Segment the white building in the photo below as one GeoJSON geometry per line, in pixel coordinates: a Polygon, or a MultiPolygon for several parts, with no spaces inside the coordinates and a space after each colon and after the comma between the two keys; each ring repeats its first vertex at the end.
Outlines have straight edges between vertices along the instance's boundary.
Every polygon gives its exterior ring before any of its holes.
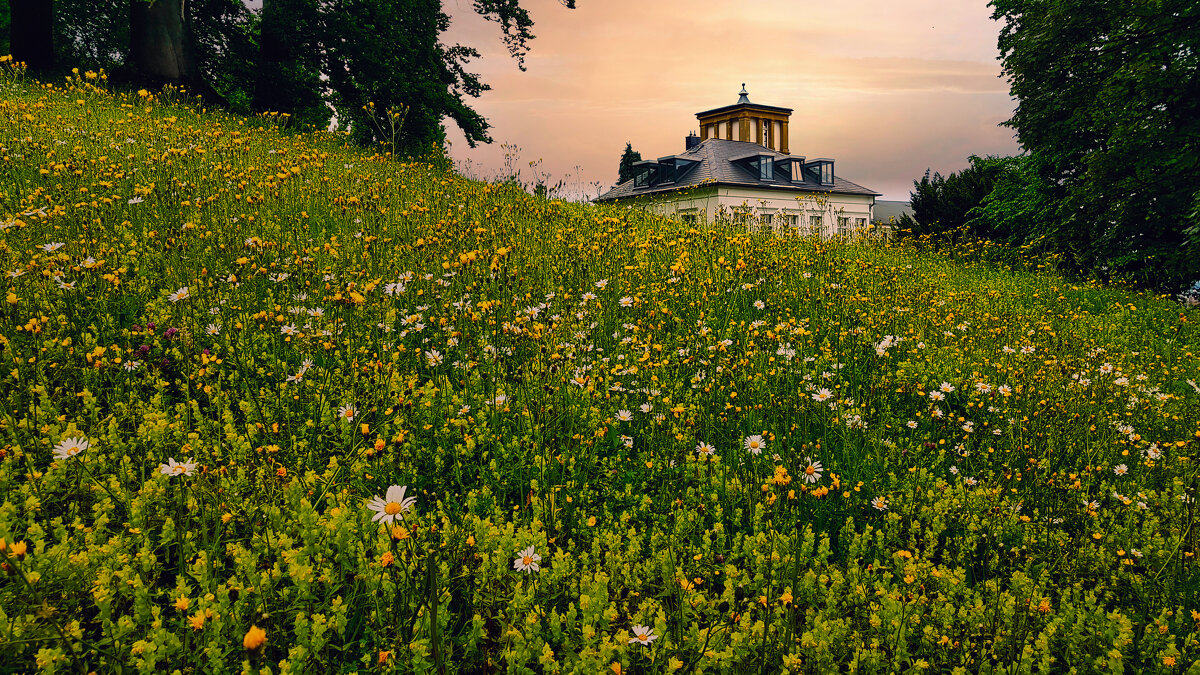
{"type": "Polygon", "coordinates": [[[828,236],[867,229],[873,221],[873,209],[878,193],[835,175],[833,158],[812,159],[788,153],[788,120],[792,109],[750,103],[744,87],[736,104],[699,113],[700,135],[688,135],[683,153],[635,163],[636,176],[599,196],[595,201],[634,204],[689,221],[736,220],[752,228],[791,229],[828,236]]]}

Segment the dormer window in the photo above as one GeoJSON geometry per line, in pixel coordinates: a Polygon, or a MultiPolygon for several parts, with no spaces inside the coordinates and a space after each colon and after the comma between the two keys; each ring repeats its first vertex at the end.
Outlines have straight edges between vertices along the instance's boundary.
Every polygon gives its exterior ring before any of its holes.
{"type": "Polygon", "coordinates": [[[634,164],[634,188],[649,188],[681,181],[691,169],[700,164],[699,160],[680,155],[661,157],[656,161],[652,160],[643,160],[634,164]]]}
{"type": "Polygon", "coordinates": [[[775,181],[777,174],[775,168],[776,159],[775,155],[763,152],[739,156],[730,159],[731,162],[747,171],[757,179],[767,181],[775,181]]]}
{"type": "Polygon", "coordinates": [[[795,183],[804,182],[803,171],[804,157],[789,156],[775,158],[774,163],[775,176],[780,180],[784,180],[795,183]]]}
{"type": "Polygon", "coordinates": [[[805,179],[821,185],[834,185],[834,160],[825,158],[819,158],[804,163],[804,175],[805,179]]]}
{"type": "Polygon", "coordinates": [[[679,155],[674,155],[658,158],[657,163],[659,167],[659,176],[658,181],[666,183],[673,182],[680,182],[692,167],[699,165],[700,161],[696,159],[679,155]]]}
{"type": "Polygon", "coordinates": [[[655,161],[639,161],[634,164],[635,173],[634,176],[634,188],[640,188],[650,187],[659,181],[660,167],[655,161]]]}

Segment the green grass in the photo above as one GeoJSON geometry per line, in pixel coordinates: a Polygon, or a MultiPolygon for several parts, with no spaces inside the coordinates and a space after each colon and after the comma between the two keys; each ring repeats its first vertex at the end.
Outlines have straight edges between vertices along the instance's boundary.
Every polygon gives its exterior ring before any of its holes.
{"type": "Polygon", "coordinates": [[[286,134],[271,117],[246,120],[172,103],[172,94],[114,94],[86,75],[59,87],[27,83],[5,63],[0,118],[0,259],[3,271],[0,389],[0,671],[541,672],[1063,672],[1200,672],[1195,450],[1200,440],[1200,314],[1169,300],[991,264],[967,244],[947,256],[876,242],[751,235],[725,224],[692,226],[633,210],[538,200],[511,186],[471,182],[439,168],[349,148],[339,136],[286,134]],[[368,502],[398,484],[417,500],[390,528],[373,521],[368,502]],[[538,572],[513,568],[527,546],[541,557],[538,572]],[[651,644],[631,643],[636,625],[654,630],[651,644]],[[160,467],[192,459],[196,467],[165,476],[160,467]]]}

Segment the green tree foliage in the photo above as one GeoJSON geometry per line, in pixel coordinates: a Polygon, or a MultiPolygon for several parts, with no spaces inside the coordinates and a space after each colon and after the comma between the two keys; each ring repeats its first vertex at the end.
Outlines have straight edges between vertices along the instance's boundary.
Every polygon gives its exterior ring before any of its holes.
{"type": "Polygon", "coordinates": [[[9,36],[11,18],[9,4],[7,0],[0,0],[0,55],[6,55],[10,53],[10,34],[9,36]]]}
{"type": "MultiPolygon", "coordinates": [[[[461,128],[469,145],[490,141],[487,121],[466,103],[489,88],[465,67],[479,52],[467,46],[442,44],[441,37],[450,25],[441,0],[264,0],[261,12],[250,12],[241,0],[53,0],[0,0],[4,10],[14,7],[11,36],[27,36],[48,27],[53,5],[53,39],[25,40],[35,67],[45,71],[55,67],[105,68],[114,74],[114,81],[184,84],[206,97],[240,112],[271,111],[288,113],[299,127],[325,127],[334,115],[359,143],[386,142],[402,154],[426,154],[444,141],[443,119],[450,118],[461,128]],[[32,46],[46,53],[37,59],[32,46]]],[[[519,0],[473,0],[471,7],[480,16],[499,25],[505,47],[523,70],[534,22],[519,0]]],[[[574,9],[575,0],[559,0],[562,5],[574,9]]],[[[9,12],[0,12],[0,20],[7,20],[9,12]]]]}
{"type": "MultiPolygon", "coordinates": [[[[198,85],[199,92],[236,112],[245,114],[252,111],[252,97],[255,80],[259,23],[258,15],[248,10],[242,0],[191,0],[185,4],[187,25],[194,46],[190,49],[195,80],[182,84],[198,85]]],[[[116,82],[143,84],[131,63],[131,16],[145,4],[143,0],[54,0],[54,46],[56,67],[63,69],[74,67],[107,70],[116,82]]]]}
{"type": "Polygon", "coordinates": [[[1008,158],[970,156],[968,168],[944,177],[939,173],[930,174],[928,170],[920,181],[914,181],[914,189],[910,196],[912,215],[906,214],[899,219],[898,230],[902,235],[918,236],[960,231],[970,220],[972,210],[979,206],[991,192],[1008,158]]]}
{"type": "Polygon", "coordinates": [[[333,111],[325,104],[321,76],[324,63],[321,52],[328,41],[326,21],[316,0],[265,0],[262,5],[257,64],[254,87],[254,108],[261,111],[282,111],[291,115],[294,123],[301,127],[327,128],[333,111]]]}
{"type": "Polygon", "coordinates": [[[617,183],[620,184],[626,182],[634,177],[634,163],[642,160],[641,153],[633,150],[630,142],[627,142],[626,147],[620,159],[619,172],[617,183]]]}
{"type": "Polygon", "coordinates": [[[479,55],[475,50],[457,45],[448,47],[441,44],[438,37],[449,27],[449,19],[441,10],[441,0],[339,0],[329,14],[328,72],[332,98],[340,123],[348,125],[355,140],[361,143],[382,142],[394,143],[396,153],[421,156],[445,141],[441,119],[446,115],[458,124],[470,145],[489,141],[487,121],[465,103],[464,96],[475,97],[488,88],[464,68],[467,61],[479,55]],[[402,119],[402,126],[394,127],[402,119]]]}
{"type": "MultiPolygon", "coordinates": [[[[263,24],[264,47],[270,34],[274,45],[291,54],[321,54],[320,72],[328,76],[327,88],[317,94],[312,65],[278,72],[278,77],[293,94],[291,107],[276,106],[287,113],[302,108],[316,110],[315,101],[328,102],[335,109],[339,125],[347,128],[358,143],[386,142],[400,155],[424,155],[441,146],[446,136],[441,121],[447,117],[458,125],[470,146],[491,141],[488,121],[469,106],[466,99],[477,97],[489,87],[465,67],[479,52],[463,45],[444,45],[440,39],[449,26],[449,18],[442,10],[442,0],[332,0],[314,5],[312,0],[285,0],[305,6],[304,16],[316,15],[309,28],[272,29],[269,5],[282,0],[267,0],[264,5],[263,24]],[[315,46],[302,45],[303,40],[315,40],[315,46]]],[[[518,0],[474,0],[472,7],[477,14],[500,25],[504,43],[521,70],[532,38],[533,21],[518,0]]],[[[563,0],[562,5],[573,9],[575,0],[563,0]]]]}
{"type": "Polygon", "coordinates": [[[53,45],[56,61],[58,65],[95,69],[104,69],[113,74],[128,58],[130,31],[130,0],[55,0],[53,45]]]}
{"type": "Polygon", "coordinates": [[[1019,141],[1030,156],[1027,176],[1037,175],[1051,204],[1042,232],[1081,268],[1109,267],[1114,274],[1156,285],[1172,285],[1200,274],[1200,47],[1200,4],[1192,0],[1052,0],[992,0],[995,19],[1003,23],[999,44],[1003,69],[1019,105],[1008,125],[1016,130],[1019,141]]]}
{"type": "Polygon", "coordinates": [[[242,0],[189,0],[187,7],[195,43],[194,60],[198,79],[204,83],[204,90],[235,112],[245,114],[252,112],[259,39],[259,15],[249,11],[242,0]]]}
{"type": "Polygon", "coordinates": [[[980,204],[970,210],[966,224],[968,231],[973,234],[1009,244],[1044,244],[1044,225],[1052,216],[1050,212],[1051,200],[1046,182],[1036,173],[1034,163],[1028,155],[995,159],[994,185],[980,204]]]}

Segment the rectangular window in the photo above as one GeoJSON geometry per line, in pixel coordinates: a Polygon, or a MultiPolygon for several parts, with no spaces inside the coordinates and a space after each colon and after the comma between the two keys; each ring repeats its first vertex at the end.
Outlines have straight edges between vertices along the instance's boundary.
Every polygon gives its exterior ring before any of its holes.
{"type": "Polygon", "coordinates": [[[683,213],[682,216],[682,222],[686,224],[695,224],[697,221],[697,215],[694,213],[683,213]]]}
{"type": "Polygon", "coordinates": [[[840,234],[844,234],[848,233],[850,226],[850,217],[838,217],[838,231],[840,234]]]}
{"type": "Polygon", "coordinates": [[[787,223],[789,227],[794,228],[798,228],[799,224],[799,215],[787,215],[787,223]]]}
{"type": "Polygon", "coordinates": [[[866,223],[866,218],[855,218],[855,227],[859,229],[865,229],[866,223]]]}
{"type": "Polygon", "coordinates": [[[814,230],[819,231],[822,229],[823,221],[823,217],[820,215],[809,215],[809,226],[814,230]]]}
{"type": "Polygon", "coordinates": [[[759,160],[760,179],[765,180],[769,180],[773,179],[773,167],[774,163],[771,157],[761,156],[759,160]]]}

